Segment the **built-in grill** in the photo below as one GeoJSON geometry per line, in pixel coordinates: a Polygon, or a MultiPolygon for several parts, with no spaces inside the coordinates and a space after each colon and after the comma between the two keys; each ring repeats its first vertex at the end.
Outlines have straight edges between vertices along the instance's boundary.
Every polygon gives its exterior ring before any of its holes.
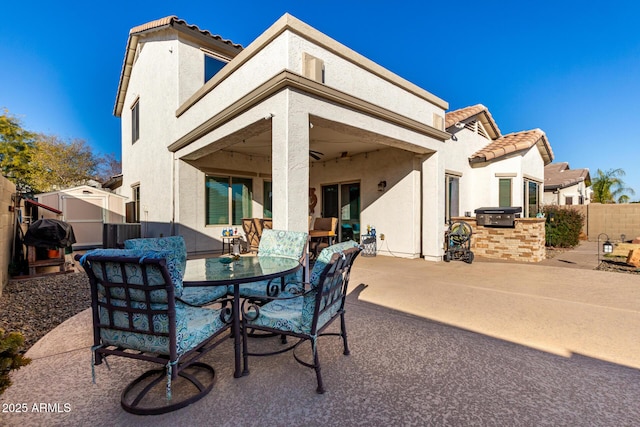
{"type": "Polygon", "coordinates": [[[499,227],[515,227],[515,218],[520,216],[522,209],[521,207],[483,207],[481,208],[475,209],[477,225],[499,227]]]}

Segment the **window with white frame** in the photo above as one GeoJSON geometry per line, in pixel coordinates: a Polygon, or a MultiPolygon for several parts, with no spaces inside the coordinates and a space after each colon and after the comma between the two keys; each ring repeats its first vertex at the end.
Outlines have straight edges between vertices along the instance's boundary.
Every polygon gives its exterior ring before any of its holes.
{"type": "Polygon", "coordinates": [[[234,177],[206,176],[205,180],[206,225],[242,225],[242,218],[252,217],[252,178],[234,177]]]}
{"type": "Polygon", "coordinates": [[[459,185],[460,177],[456,175],[446,174],[445,177],[445,221],[449,222],[452,217],[460,216],[459,209],[459,185]]]}
{"type": "Polygon", "coordinates": [[[132,144],[138,140],[140,135],[139,130],[139,115],[140,103],[138,98],[135,102],[131,109],[131,132],[132,144]]]}
{"type": "Polygon", "coordinates": [[[523,217],[534,218],[540,210],[540,197],[539,192],[541,185],[537,182],[530,179],[523,179],[523,204],[524,208],[523,217]]]}
{"type": "Polygon", "coordinates": [[[508,207],[512,206],[512,178],[499,178],[499,192],[498,196],[499,202],[499,207],[508,207]]]}

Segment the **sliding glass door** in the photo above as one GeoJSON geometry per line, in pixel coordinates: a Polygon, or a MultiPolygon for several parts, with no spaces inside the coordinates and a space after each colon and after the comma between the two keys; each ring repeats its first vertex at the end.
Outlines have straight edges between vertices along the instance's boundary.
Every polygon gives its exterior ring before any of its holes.
{"type": "Polygon", "coordinates": [[[360,183],[342,183],[322,186],[322,217],[334,217],[338,218],[338,237],[339,241],[351,240],[360,241],[360,183]]]}

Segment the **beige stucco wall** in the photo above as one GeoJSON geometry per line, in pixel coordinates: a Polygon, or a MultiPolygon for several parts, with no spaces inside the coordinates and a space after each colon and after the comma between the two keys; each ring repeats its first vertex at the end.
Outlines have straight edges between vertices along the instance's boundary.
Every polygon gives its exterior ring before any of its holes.
{"type": "Polygon", "coordinates": [[[3,176],[0,176],[0,295],[2,295],[3,288],[7,283],[9,279],[8,271],[8,267],[11,260],[11,256],[15,229],[15,213],[12,211],[14,204],[11,196],[16,194],[16,188],[14,184],[3,176]]]}
{"type": "Polygon", "coordinates": [[[640,236],[640,204],[636,203],[630,204],[609,204],[591,203],[587,205],[569,206],[563,206],[567,209],[575,209],[582,213],[585,217],[585,222],[583,227],[583,231],[588,237],[588,241],[598,241],[598,234],[605,233],[613,241],[619,241],[622,233],[625,235],[625,240],[631,240],[640,236]]]}

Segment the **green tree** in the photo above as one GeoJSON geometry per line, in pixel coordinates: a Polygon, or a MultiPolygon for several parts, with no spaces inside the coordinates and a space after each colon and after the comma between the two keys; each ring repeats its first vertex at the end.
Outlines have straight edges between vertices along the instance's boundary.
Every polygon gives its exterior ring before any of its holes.
{"type": "Polygon", "coordinates": [[[31,157],[31,169],[29,182],[34,192],[47,192],[55,189],[66,188],[86,183],[95,177],[100,159],[93,154],[90,146],[83,139],[75,139],[69,142],[65,142],[56,136],[38,135],[34,151],[31,157]]]}
{"type": "Polygon", "coordinates": [[[24,129],[19,119],[9,114],[8,110],[5,108],[0,116],[0,172],[17,185],[18,191],[25,192],[30,190],[29,180],[30,172],[30,163],[35,147],[35,134],[24,129]]]}
{"type": "Polygon", "coordinates": [[[592,179],[591,187],[593,192],[592,202],[603,203],[616,203],[616,201],[622,203],[629,200],[629,196],[624,193],[635,194],[634,190],[625,186],[625,184],[621,177],[625,175],[624,169],[616,168],[618,169],[610,169],[605,172],[597,168],[596,177],[592,179]]]}

